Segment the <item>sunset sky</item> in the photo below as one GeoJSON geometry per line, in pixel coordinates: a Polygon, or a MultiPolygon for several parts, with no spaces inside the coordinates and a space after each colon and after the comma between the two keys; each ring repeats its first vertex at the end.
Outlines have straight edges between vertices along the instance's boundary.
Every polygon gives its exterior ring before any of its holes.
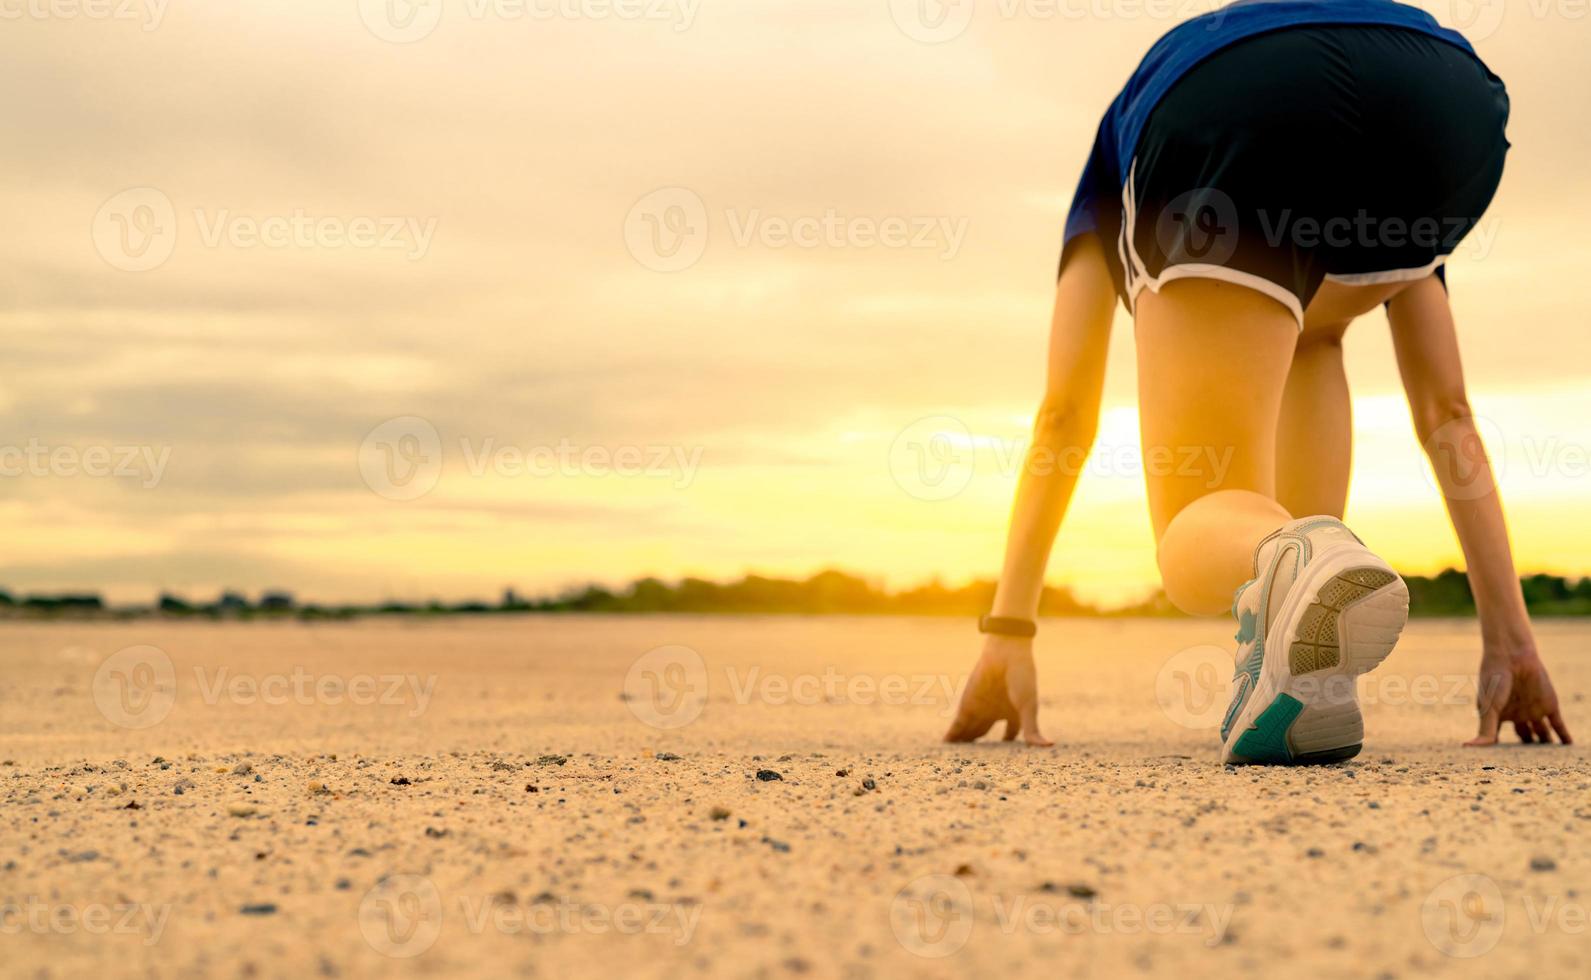
{"type": "MultiPolygon", "coordinates": [[[[1022,446],[1039,393],[1061,220],[1101,111],[1156,36],[1209,3],[996,0],[971,6],[884,0],[368,0],[133,1],[122,16],[88,16],[76,5],[35,0],[0,7],[0,168],[0,276],[2,585],[15,591],[98,590],[117,600],[283,586],[321,600],[494,596],[506,585],[531,594],[589,581],[855,570],[895,586],[993,575],[1022,446]]],[[[1509,167],[1494,207],[1449,270],[1473,401],[1493,439],[1520,565],[1526,570],[1591,572],[1591,347],[1585,218],[1591,213],[1591,15],[1573,2],[1432,3],[1441,20],[1459,9],[1513,97],[1509,167]]],[[[1400,569],[1421,573],[1459,562],[1457,547],[1413,436],[1381,315],[1347,335],[1358,445],[1348,522],[1400,569]]],[[[1100,440],[1057,548],[1049,578],[1107,603],[1134,598],[1156,585],[1137,444],[1131,321],[1118,311],[1100,440]]]]}

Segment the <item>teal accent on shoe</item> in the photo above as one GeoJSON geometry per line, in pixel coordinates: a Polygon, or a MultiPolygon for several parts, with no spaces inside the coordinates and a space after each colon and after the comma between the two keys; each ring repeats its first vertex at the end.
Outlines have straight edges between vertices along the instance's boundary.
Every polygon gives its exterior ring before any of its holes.
{"type": "Polygon", "coordinates": [[[1234,696],[1221,725],[1221,738],[1224,745],[1228,737],[1233,723],[1243,707],[1249,695],[1257,686],[1264,661],[1264,638],[1251,635],[1258,632],[1258,618],[1250,611],[1245,611],[1240,623],[1239,638],[1247,630],[1254,644],[1246,656],[1237,661],[1234,675],[1235,685],[1234,696]]]}
{"type": "Polygon", "coordinates": [[[1250,579],[1242,584],[1234,591],[1233,600],[1231,608],[1231,614],[1234,619],[1238,619],[1238,607],[1240,603],[1243,592],[1248,588],[1256,583],[1257,579],[1250,579]]]}
{"type": "Polygon", "coordinates": [[[1243,733],[1233,747],[1232,753],[1252,763],[1273,764],[1288,764],[1294,761],[1285,736],[1303,708],[1302,702],[1286,694],[1282,694],[1255,719],[1251,728],[1243,733]]]}
{"type": "Polygon", "coordinates": [[[1236,717],[1241,710],[1253,688],[1253,681],[1250,675],[1241,671],[1239,673],[1234,697],[1223,719],[1220,730],[1222,744],[1226,742],[1236,717]]]}
{"type": "Polygon", "coordinates": [[[1239,646],[1252,642],[1255,638],[1257,633],[1257,617],[1252,610],[1245,610],[1239,617],[1239,628],[1234,637],[1239,646]]]}

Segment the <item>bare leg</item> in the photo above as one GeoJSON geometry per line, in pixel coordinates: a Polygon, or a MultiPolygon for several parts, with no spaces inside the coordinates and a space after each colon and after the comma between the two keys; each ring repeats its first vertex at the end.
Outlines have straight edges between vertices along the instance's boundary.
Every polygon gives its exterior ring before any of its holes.
{"type": "Polygon", "coordinates": [[[1136,322],[1141,423],[1150,510],[1159,546],[1159,564],[1168,598],[1185,612],[1213,614],[1228,608],[1235,589],[1250,577],[1254,549],[1262,538],[1291,519],[1287,510],[1275,500],[1276,446],[1282,397],[1298,335],[1297,325],[1279,303],[1252,290],[1213,280],[1190,279],[1168,283],[1159,294],[1144,292],[1138,297],[1136,322]]]}
{"type": "Polygon", "coordinates": [[[1278,501],[1293,515],[1329,515],[1341,519],[1345,511],[1352,457],[1352,423],[1350,395],[1343,360],[1342,338],[1350,320],[1318,327],[1307,324],[1297,343],[1284,394],[1278,431],[1276,489],[1278,501]]]}

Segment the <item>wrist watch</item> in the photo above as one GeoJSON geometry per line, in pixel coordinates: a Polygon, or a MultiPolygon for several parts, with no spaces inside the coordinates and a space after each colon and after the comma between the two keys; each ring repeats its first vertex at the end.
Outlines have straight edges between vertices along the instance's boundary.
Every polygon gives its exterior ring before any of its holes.
{"type": "Polygon", "coordinates": [[[983,634],[1023,638],[1033,638],[1036,634],[1036,623],[1031,620],[1018,618],[983,615],[978,619],[979,632],[983,634]]]}

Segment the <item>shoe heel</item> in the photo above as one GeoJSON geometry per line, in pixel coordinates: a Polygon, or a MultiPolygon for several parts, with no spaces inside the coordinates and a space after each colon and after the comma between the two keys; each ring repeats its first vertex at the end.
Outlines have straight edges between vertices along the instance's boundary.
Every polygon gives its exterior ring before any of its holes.
{"type": "Polygon", "coordinates": [[[1342,761],[1359,754],[1365,732],[1354,679],[1378,667],[1393,650],[1408,618],[1408,588],[1401,578],[1386,568],[1369,566],[1344,570],[1324,585],[1303,617],[1289,652],[1293,679],[1288,689],[1306,704],[1288,727],[1287,744],[1295,764],[1318,764],[1342,761]]]}
{"type": "Polygon", "coordinates": [[[1364,567],[1345,570],[1323,585],[1301,619],[1289,650],[1290,673],[1295,677],[1333,669],[1354,676],[1372,671],[1390,654],[1408,618],[1408,593],[1406,584],[1394,573],[1384,568],[1364,567]]]}

